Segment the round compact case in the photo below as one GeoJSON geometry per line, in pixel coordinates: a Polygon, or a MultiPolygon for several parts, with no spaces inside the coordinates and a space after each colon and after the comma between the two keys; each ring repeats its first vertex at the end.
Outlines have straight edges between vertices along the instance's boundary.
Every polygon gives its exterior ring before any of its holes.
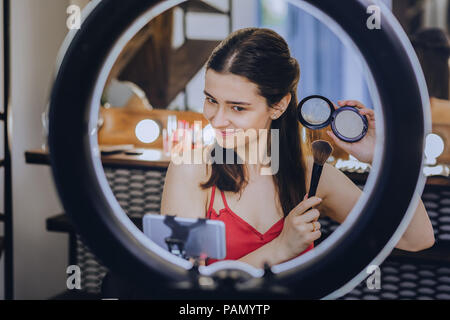
{"type": "Polygon", "coordinates": [[[368,128],[368,121],[366,117],[360,114],[357,108],[352,106],[345,106],[335,109],[331,101],[323,96],[317,95],[313,95],[305,98],[298,104],[298,120],[306,127],[313,130],[325,128],[331,124],[331,128],[335,135],[340,139],[347,142],[356,142],[360,140],[366,135],[368,128]]]}

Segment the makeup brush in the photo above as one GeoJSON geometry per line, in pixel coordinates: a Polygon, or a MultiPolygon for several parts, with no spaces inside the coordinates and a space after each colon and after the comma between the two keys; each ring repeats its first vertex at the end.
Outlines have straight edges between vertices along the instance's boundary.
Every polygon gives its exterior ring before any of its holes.
{"type": "Polygon", "coordinates": [[[331,146],[327,141],[321,140],[317,140],[312,143],[312,150],[314,159],[314,163],[312,171],[310,186],[309,192],[308,194],[308,198],[315,196],[320,178],[322,172],[323,166],[331,154],[333,150],[331,146]]]}

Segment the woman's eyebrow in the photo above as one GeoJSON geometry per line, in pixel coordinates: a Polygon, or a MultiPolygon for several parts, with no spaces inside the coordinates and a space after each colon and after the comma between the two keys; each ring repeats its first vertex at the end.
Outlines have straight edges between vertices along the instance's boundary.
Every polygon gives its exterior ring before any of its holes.
{"type": "MultiPolygon", "coordinates": [[[[250,103],[246,102],[229,101],[225,101],[225,103],[230,104],[247,105],[251,105],[250,103]]],[[[206,95],[215,100],[217,100],[214,97],[205,90],[204,91],[205,95],[206,95]]]]}

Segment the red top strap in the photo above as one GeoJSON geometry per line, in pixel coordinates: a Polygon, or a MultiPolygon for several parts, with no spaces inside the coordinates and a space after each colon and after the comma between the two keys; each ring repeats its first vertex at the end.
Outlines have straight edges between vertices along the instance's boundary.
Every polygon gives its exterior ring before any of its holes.
{"type": "Polygon", "coordinates": [[[221,190],[220,190],[223,201],[224,204],[226,209],[231,210],[228,206],[226,199],[226,198],[223,191],[221,190]]]}
{"type": "MultiPolygon", "coordinates": [[[[284,226],[284,218],[282,218],[271,227],[265,233],[261,233],[229,208],[223,191],[220,190],[225,208],[215,212],[213,207],[216,185],[212,187],[209,209],[207,215],[209,219],[222,221],[225,225],[226,247],[226,255],[225,260],[237,260],[276,238],[281,232],[284,226]]],[[[206,262],[207,265],[216,262],[217,260],[208,258],[206,262]]],[[[314,243],[311,244],[302,254],[314,247],[314,243]]]]}
{"type": "MultiPolygon", "coordinates": [[[[214,186],[212,187],[210,203],[207,214],[208,218],[210,218],[211,212],[213,208],[213,206],[215,195],[216,186],[214,186]]],[[[231,210],[228,205],[226,198],[223,191],[221,190],[220,190],[222,198],[224,204],[226,209],[231,210]]]]}
{"type": "Polygon", "coordinates": [[[213,207],[214,200],[215,194],[215,190],[216,186],[213,186],[212,189],[210,201],[210,203],[207,214],[208,219],[212,218],[211,217],[211,211],[213,207]]]}

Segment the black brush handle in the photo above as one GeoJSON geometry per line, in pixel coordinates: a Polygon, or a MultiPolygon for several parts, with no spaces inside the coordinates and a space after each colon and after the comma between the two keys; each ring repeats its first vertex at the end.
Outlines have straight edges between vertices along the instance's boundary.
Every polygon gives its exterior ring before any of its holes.
{"type": "Polygon", "coordinates": [[[320,178],[322,172],[323,166],[322,166],[318,164],[314,163],[312,171],[310,189],[309,188],[308,198],[315,196],[320,178]]]}

